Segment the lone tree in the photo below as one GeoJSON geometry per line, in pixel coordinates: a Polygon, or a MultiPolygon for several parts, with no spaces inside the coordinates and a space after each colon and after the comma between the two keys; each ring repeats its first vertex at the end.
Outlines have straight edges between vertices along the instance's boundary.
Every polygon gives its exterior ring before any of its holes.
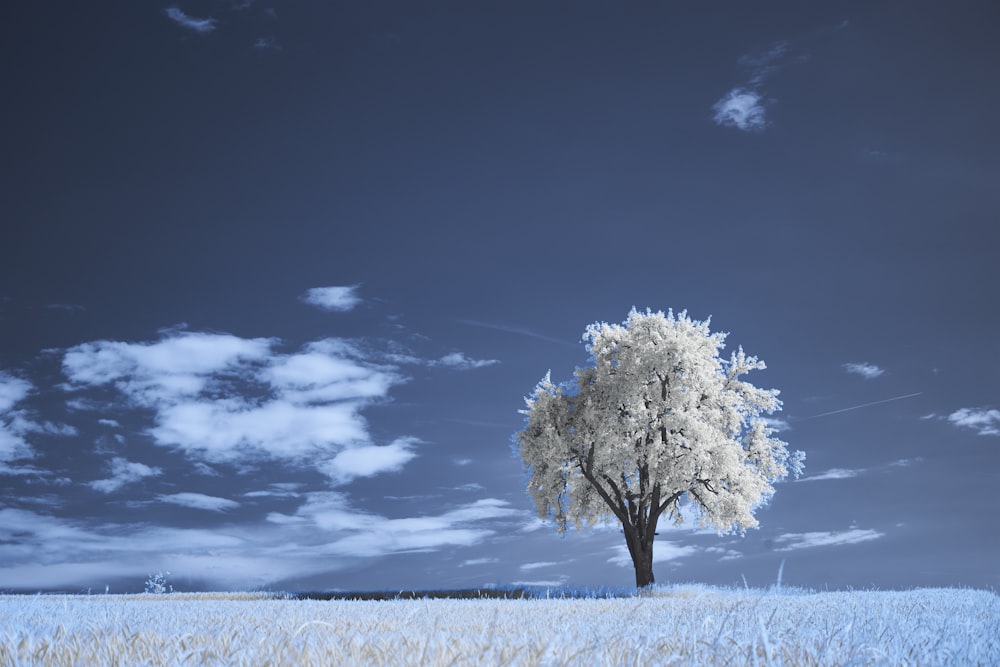
{"type": "Polygon", "coordinates": [[[738,349],[727,361],[719,357],[726,334],[709,332],[709,322],[693,321],[684,313],[638,312],[633,308],[623,325],[598,323],[589,326],[583,337],[594,364],[576,370],[576,380],[556,386],[548,373],[526,400],[526,427],[514,436],[520,457],[531,472],[528,488],[540,517],[554,519],[558,532],[564,533],[570,519],[578,529],[617,520],[623,528],[638,587],[653,584],[653,548],[658,520],[665,513],[680,525],[683,511],[694,510],[701,527],[714,527],[719,534],[758,526],[752,512],[774,493],[772,482],[801,472],[804,453],[791,454],[759,415],[780,410],[779,391],[760,389],[739,379],[751,370],[766,368],[764,363],[738,349]]]}

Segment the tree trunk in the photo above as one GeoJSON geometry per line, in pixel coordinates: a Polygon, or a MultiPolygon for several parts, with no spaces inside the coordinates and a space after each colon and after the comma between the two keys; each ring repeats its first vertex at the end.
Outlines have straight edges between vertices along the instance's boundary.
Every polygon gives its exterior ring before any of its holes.
{"type": "Polygon", "coordinates": [[[644,547],[640,544],[638,549],[632,555],[635,572],[636,584],[637,588],[642,588],[653,585],[655,582],[652,565],[653,545],[651,540],[650,543],[644,547]]]}
{"type": "Polygon", "coordinates": [[[634,565],[637,589],[655,584],[652,566],[653,545],[652,535],[644,539],[637,528],[630,524],[623,524],[624,532],[627,546],[634,565]]]}

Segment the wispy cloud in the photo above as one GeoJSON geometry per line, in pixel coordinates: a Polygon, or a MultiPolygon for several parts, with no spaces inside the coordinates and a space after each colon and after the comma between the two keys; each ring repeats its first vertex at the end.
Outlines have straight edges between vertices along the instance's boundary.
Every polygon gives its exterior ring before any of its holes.
{"type": "Polygon", "coordinates": [[[361,299],[357,294],[360,284],[346,286],[333,286],[309,288],[301,297],[302,301],[323,310],[334,312],[348,312],[361,303],[361,299]]]}
{"type": "Polygon", "coordinates": [[[434,365],[437,365],[460,370],[465,370],[481,368],[501,363],[497,359],[474,359],[467,357],[462,352],[455,352],[444,356],[434,362],[434,365]]]}
{"type": "Polygon", "coordinates": [[[745,131],[759,132],[767,127],[766,113],[763,96],[753,90],[737,87],[730,91],[713,105],[714,114],[713,119],[716,124],[725,127],[733,127],[745,131]]]}
{"type": "Polygon", "coordinates": [[[131,462],[122,457],[114,457],[110,462],[111,474],[109,478],[89,482],[90,487],[105,494],[109,494],[118,490],[127,485],[148,477],[160,476],[163,471],[157,467],[153,467],[137,462],[131,462]]]}
{"type": "Polygon", "coordinates": [[[775,100],[765,97],[762,88],[768,78],[780,69],[790,53],[789,42],[779,40],[764,52],[744,55],[739,58],[738,64],[750,72],[745,84],[733,87],[713,105],[713,119],[716,124],[749,132],[761,132],[770,125],[766,117],[766,106],[775,100]]]}
{"type": "Polygon", "coordinates": [[[884,473],[911,466],[924,460],[918,456],[914,458],[902,459],[868,468],[857,468],[853,469],[845,468],[831,468],[825,471],[809,476],[797,479],[796,482],[806,482],[850,479],[858,477],[862,475],[884,473]]]}
{"type": "Polygon", "coordinates": [[[233,500],[192,492],[182,492],[173,494],[159,495],[156,497],[162,502],[198,509],[216,512],[223,512],[239,507],[239,503],[233,500]]]}
{"type": "Polygon", "coordinates": [[[983,436],[1000,436],[1000,410],[992,408],[961,408],[948,415],[947,420],[957,426],[970,429],[983,436]]]}
{"type": "Polygon", "coordinates": [[[273,523],[299,528],[309,534],[319,530],[327,534],[328,541],[314,548],[312,553],[359,558],[370,558],[399,552],[432,551],[448,546],[472,546],[494,534],[495,530],[480,524],[498,519],[504,519],[521,513],[509,507],[507,502],[490,498],[480,500],[437,515],[394,519],[358,511],[348,505],[344,496],[336,493],[315,493],[292,515],[272,513],[267,519],[273,523]]]}
{"type": "Polygon", "coordinates": [[[843,532],[825,532],[787,533],[779,536],[774,540],[782,546],[777,547],[777,551],[786,551],[818,547],[850,545],[882,538],[885,534],[875,530],[865,529],[851,529],[843,532]]]}
{"type": "Polygon", "coordinates": [[[791,426],[787,420],[773,417],[761,417],[767,427],[775,431],[786,431],[791,430],[791,426]]]}
{"type": "MultiPolygon", "coordinates": [[[[656,541],[654,545],[653,556],[653,563],[664,562],[690,556],[700,552],[698,548],[690,545],[686,546],[682,546],[671,542],[661,541],[656,541]]],[[[626,545],[616,545],[613,549],[616,554],[607,560],[609,562],[622,567],[632,567],[633,563],[626,545]]]]}
{"type": "Polygon", "coordinates": [[[842,365],[845,371],[851,374],[855,374],[869,380],[876,378],[884,374],[884,370],[876,365],[865,362],[859,363],[846,363],[842,365]]]}
{"type": "Polygon", "coordinates": [[[205,35],[210,33],[216,29],[216,19],[212,18],[197,18],[190,16],[177,7],[169,7],[165,9],[165,14],[178,25],[188,30],[205,35]]]}
{"type": "MultiPolygon", "coordinates": [[[[498,523],[520,514],[503,501],[487,498],[434,515],[390,519],[353,508],[343,495],[330,492],[313,493],[294,515],[271,514],[271,521],[255,525],[226,525],[226,530],[154,527],[142,524],[102,524],[97,526],[27,510],[0,507],[0,587],[47,589],[55,587],[84,588],[118,578],[130,578],[140,583],[151,571],[169,569],[177,578],[204,578],[222,589],[268,586],[292,577],[309,576],[341,568],[357,561],[397,553],[477,545],[496,533],[498,523]]],[[[157,500],[214,512],[233,508],[235,501],[200,494],[181,493],[159,496],[157,500]]]]}
{"type": "Polygon", "coordinates": [[[284,48],[272,37],[259,37],[254,40],[253,49],[260,51],[265,51],[269,50],[276,51],[280,51],[284,48]]]}
{"type": "Polygon", "coordinates": [[[865,469],[854,469],[833,468],[818,474],[800,478],[795,482],[802,482],[828,480],[836,480],[854,478],[864,473],[865,469]]]}
{"type": "Polygon", "coordinates": [[[520,565],[519,569],[523,571],[528,571],[560,565],[560,563],[552,562],[533,562],[520,565]]]}
{"type": "MultiPolygon", "coordinates": [[[[18,466],[7,465],[14,461],[33,458],[36,454],[28,439],[33,433],[54,436],[70,436],[76,434],[76,429],[68,425],[38,420],[31,410],[23,406],[23,402],[35,391],[35,386],[25,379],[0,371],[0,474],[21,474],[18,466]]],[[[30,467],[30,472],[35,473],[36,469],[30,467]]]]}

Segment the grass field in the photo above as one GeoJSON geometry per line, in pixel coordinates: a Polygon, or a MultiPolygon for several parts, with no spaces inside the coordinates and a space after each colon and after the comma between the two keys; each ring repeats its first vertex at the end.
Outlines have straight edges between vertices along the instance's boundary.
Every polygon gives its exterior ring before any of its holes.
{"type": "Polygon", "coordinates": [[[731,590],[702,587],[666,587],[641,597],[598,598],[306,600],[260,594],[68,595],[0,596],[0,665],[560,665],[567,664],[650,665],[1000,665],[1000,596],[987,591],[936,589],[895,592],[827,592],[731,590]]]}

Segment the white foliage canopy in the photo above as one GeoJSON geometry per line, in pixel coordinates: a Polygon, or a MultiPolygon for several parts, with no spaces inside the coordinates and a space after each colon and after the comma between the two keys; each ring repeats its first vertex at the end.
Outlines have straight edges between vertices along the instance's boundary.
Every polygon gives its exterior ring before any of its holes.
{"type": "Polygon", "coordinates": [[[709,322],[691,320],[686,313],[638,312],[633,308],[624,324],[595,323],[583,335],[594,365],[577,369],[575,381],[556,386],[547,374],[526,401],[527,426],[515,436],[521,458],[530,471],[529,490],[541,518],[553,518],[562,533],[570,520],[579,528],[617,520],[649,531],[649,540],[661,513],[681,523],[681,509],[696,508],[699,524],[724,533],[758,526],[752,512],[774,493],[773,482],[802,471],[803,452],[789,453],[761,416],[781,409],[777,390],[758,388],[740,378],[752,370],[766,368],[763,362],[738,350],[727,360],[719,358],[726,334],[709,332],[709,322]]]}

